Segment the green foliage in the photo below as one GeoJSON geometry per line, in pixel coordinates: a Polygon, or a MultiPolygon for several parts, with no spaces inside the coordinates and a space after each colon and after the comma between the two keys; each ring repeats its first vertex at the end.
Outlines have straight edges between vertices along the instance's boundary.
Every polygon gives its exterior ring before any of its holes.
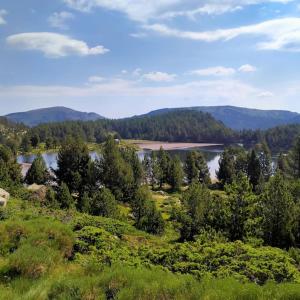
{"type": "Polygon", "coordinates": [[[116,218],[119,216],[119,212],[117,202],[114,196],[109,189],[105,188],[101,188],[94,196],[92,200],[91,210],[92,214],[99,216],[107,217],[112,218],[116,218]]]}
{"type": "Polygon", "coordinates": [[[46,184],[49,179],[49,173],[45,162],[41,154],[38,154],[36,158],[34,160],[31,166],[26,175],[25,182],[28,184],[37,184],[41,185],[42,184],[46,184]]]}
{"type": "Polygon", "coordinates": [[[82,192],[84,188],[88,183],[87,181],[89,177],[88,175],[89,165],[91,159],[89,155],[89,151],[87,147],[84,143],[79,140],[71,139],[64,143],[59,152],[57,162],[58,167],[55,171],[56,176],[59,184],[63,182],[66,184],[71,192],[82,192]]]}
{"type": "Polygon", "coordinates": [[[192,183],[194,181],[207,184],[211,183],[209,170],[207,164],[203,155],[201,152],[194,151],[190,151],[187,155],[187,156],[185,164],[185,170],[187,177],[189,183],[192,183]]]}
{"type": "Polygon", "coordinates": [[[267,244],[277,247],[288,247],[295,244],[297,235],[298,227],[299,211],[294,202],[289,186],[289,184],[280,173],[277,173],[266,186],[265,190],[261,197],[262,204],[263,220],[264,239],[267,244]]]}
{"type": "Polygon", "coordinates": [[[132,213],[135,219],[135,225],[138,229],[143,230],[147,232],[155,234],[159,234],[163,233],[164,229],[164,222],[160,212],[156,208],[152,198],[152,196],[149,190],[146,186],[142,186],[144,187],[139,188],[131,204],[132,208],[132,213]]]}
{"type": "Polygon", "coordinates": [[[63,182],[62,182],[60,187],[59,188],[57,197],[61,208],[64,209],[71,209],[75,208],[75,203],[74,199],[70,193],[68,186],[63,182]]]}
{"type": "Polygon", "coordinates": [[[177,156],[175,156],[171,161],[170,163],[168,179],[169,184],[170,184],[173,191],[180,191],[180,189],[182,185],[184,177],[184,174],[181,161],[179,157],[177,156]]]}
{"type": "Polygon", "coordinates": [[[194,182],[183,195],[183,202],[186,209],[186,213],[182,213],[179,217],[179,222],[182,223],[181,234],[181,240],[191,240],[205,227],[206,223],[206,219],[208,215],[208,204],[210,201],[210,195],[209,191],[205,186],[198,183],[194,182]]]}
{"type": "Polygon", "coordinates": [[[60,207],[60,205],[57,199],[57,196],[53,188],[50,187],[48,188],[47,189],[45,201],[45,204],[46,206],[51,208],[56,209],[60,207]]]}
{"type": "Polygon", "coordinates": [[[101,179],[106,188],[110,189],[118,201],[123,201],[125,202],[130,200],[136,188],[134,174],[131,165],[123,159],[121,152],[112,136],[107,139],[103,147],[102,156],[100,161],[101,179]]]}
{"type": "Polygon", "coordinates": [[[73,245],[73,236],[70,230],[65,226],[60,223],[41,218],[24,222],[6,221],[0,224],[0,239],[1,237],[0,251],[1,255],[8,258],[9,263],[4,271],[4,275],[9,274],[14,277],[20,275],[29,278],[37,278],[45,274],[56,264],[71,256],[73,245]]]}

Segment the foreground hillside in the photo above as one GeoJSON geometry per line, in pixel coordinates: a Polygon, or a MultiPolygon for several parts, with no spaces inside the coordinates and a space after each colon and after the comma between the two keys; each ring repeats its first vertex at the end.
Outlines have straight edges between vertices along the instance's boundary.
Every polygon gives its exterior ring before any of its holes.
{"type": "Polygon", "coordinates": [[[184,162],[177,156],[172,156],[162,149],[146,157],[141,163],[134,148],[118,142],[111,135],[101,147],[101,156],[95,161],[91,159],[87,145],[79,139],[69,139],[62,144],[57,157],[57,169],[50,174],[41,155],[37,155],[25,178],[21,177],[19,166],[11,149],[0,145],[0,187],[0,191],[0,299],[96,299],[229,299],[300,299],[300,168],[299,163],[300,137],[286,156],[282,155],[278,158],[277,169],[273,170],[270,152],[266,144],[258,144],[249,151],[241,147],[229,147],[224,150],[219,163],[218,182],[211,183],[207,164],[202,152],[190,151],[184,162]]]}
{"type": "Polygon", "coordinates": [[[0,210],[0,235],[1,239],[0,250],[0,299],[154,299],[298,299],[300,295],[300,274],[293,259],[284,251],[269,247],[252,247],[241,242],[229,243],[200,237],[197,242],[175,243],[169,239],[169,234],[156,237],[137,230],[127,222],[98,217],[93,217],[73,211],[51,210],[26,202],[13,199],[6,210],[0,210]],[[263,283],[270,280],[268,284],[261,286],[249,282],[263,283]],[[289,283],[274,284],[276,281],[289,283]]]}

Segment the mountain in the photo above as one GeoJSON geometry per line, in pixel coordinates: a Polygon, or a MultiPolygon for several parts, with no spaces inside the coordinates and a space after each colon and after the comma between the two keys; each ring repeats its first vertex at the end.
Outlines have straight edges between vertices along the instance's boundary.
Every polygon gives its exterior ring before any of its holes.
{"type": "Polygon", "coordinates": [[[32,127],[44,123],[48,123],[68,121],[74,121],[78,120],[83,121],[92,121],[105,118],[95,113],[90,113],[77,111],[69,108],[63,107],[50,107],[52,108],[47,108],[32,110],[31,111],[14,113],[6,115],[5,117],[14,122],[18,123],[22,123],[26,125],[32,127]]]}
{"type": "Polygon", "coordinates": [[[171,111],[178,111],[185,110],[200,111],[204,112],[209,113],[216,119],[223,122],[226,126],[230,128],[235,130],[250,129],[254,130],[259,129],[267,129],[281,125],[291,124],[295,124],[300,123],[300,114],[293,112],[281,110],[264,110],[244,108],[240,107],[228,106],[202,106],[198,107],[172,108],[161,109],[153,111],[146,115],[154,116],[155,115],[161,115],[171,111]]]}

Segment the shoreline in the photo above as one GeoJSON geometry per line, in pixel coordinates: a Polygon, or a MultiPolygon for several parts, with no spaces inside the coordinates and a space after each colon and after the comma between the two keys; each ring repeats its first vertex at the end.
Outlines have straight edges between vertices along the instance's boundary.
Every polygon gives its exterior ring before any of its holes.
{"type": "Polygon", "coordinates": [[[130,143],[136,146],[141,150],[147,150],[156,151],[160,149],[161,146],[164,150],[180,150],[196,148],[214,147],[218,146],[222,146],[225,144],[209,143],[185,143],[169,142],[149,141],[140,141],[130,143]]]}

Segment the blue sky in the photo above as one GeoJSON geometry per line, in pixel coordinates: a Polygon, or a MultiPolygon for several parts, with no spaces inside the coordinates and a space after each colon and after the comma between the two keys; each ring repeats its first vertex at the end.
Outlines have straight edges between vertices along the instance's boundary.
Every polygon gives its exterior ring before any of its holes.
{"type": "Polygon", "coordinates": [[[0,4],[0,104],[0,114],[58,105],[86,111],[93,111],[111,118],[130,116],[159,108],[206,105],[234,105],[265,109],[286,109],[300,112],[300,1],[296,0],[145,0],[25,0],[2,0],[0,4]]]}

